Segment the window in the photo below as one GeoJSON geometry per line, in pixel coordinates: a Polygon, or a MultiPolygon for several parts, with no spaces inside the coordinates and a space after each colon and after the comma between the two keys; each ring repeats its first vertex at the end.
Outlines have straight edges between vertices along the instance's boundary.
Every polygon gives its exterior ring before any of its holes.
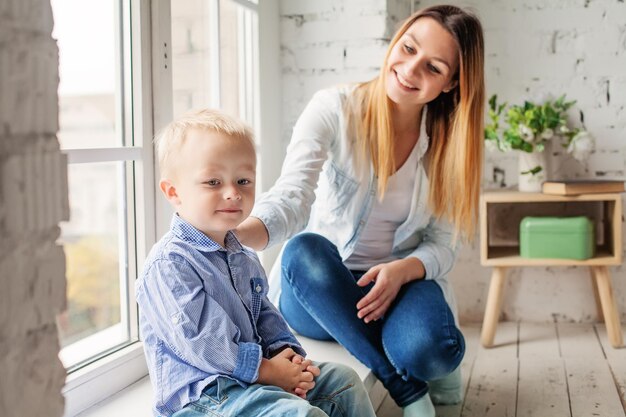
{"type": "Polygon", "coordinates": [[[51,0],[55,25],[52,34],[59,46],[59,140],[62,151],[68,155],[68,187],[70,207],[70,220],[61,224],[61,243],[66,253],[67,309],[57,317],[61,346],[60,358],[68,370],[68,380],[64,390],[67,400],[67,414],[72,415],[97,399],[97,395],[107,393],[108,387],[92,395],[83,383],[94,378],[94,368],[102,375],[105,365],[125,363],[129,384],[145,374],[145,360],[141,356],[134,289],[134,282],[147,250],[155,242],[154,188],[151,105],[147,99],[149,80],[140,64],[143,57],[139,39],[132,36],[140,31],[140,9],[128,0],[95,0],[88,2],[77,0],[51,0]],[[139,366],[127,364],[129,358],[138,359],[139,366]]]}
{"type": "Polygon", "coordinates": [[[258,37],[256,4],[248,1],[221,0],[198,1],[194,0],[171,0],[172,44],[172,76],[173,114],[177,116],[191,109],[203,107],[219,108],[230,114],[241,118],[256,128],[255,111],[255,93],[257,89],[257,73],[258,37]]]}
{"type": "Polygon", "coordinates": [[[59,139],[62,150],[68,154],[69,165],[68,170],[70,220],[61,225],[61,240],[66,254],[68,309],[58,317],[61,346],[61,359],[70,372],[103,354],[137,340],[136,323],[131,323],[132,296],[130,276],[136,264],[136,250],[129,244],[135,240],[135,189],[134,162],[139,155],[134,147],[132,124],[132,98],[128,81],[132,68],[124,47],[123,19],[129,16],[122,3],[103,0],[84,2],[76,0],[56,0],[52,2],[56,22],[53,34],[59,44],[59,139]]]}
{"type": "MultiPolygon", "coordinates": [[[[171,211],[164,199],[156,195],[157,186],[152,136],[174,117],[191,108],[216,107],[245,120],[258,132],[262,132],[259,102],[259,4],[254,0],[95,0],[88,2],[77,0],[51,0],[55,22],[53,37],[58,40],[60,55],[59,117],[60,123],[59,139],[63,150],[68,156],[69,195],[71,212],[70,221],[61,225],[61,240],[67,256],[68,296],[67,311],[58,317],[62,349],[60,356],[69,371],[64,393],[66,400],[66,416],[72,416],[145,376],[147,371],[138,329],[137,308],[134,296],[134,282],[150,247],[169,227],[171,211]]],[[[263,7],[271,7],[274,52],[270,57],[278,66],[278,1],[268,0],[263,7]]],[[[279,122],[270,119],[269,124],[278,130],[279,122]]],[[[277,114],[280,104],[271,106],[277,114]]],[[[270,71],[278,77],[276,66],[270,71]]],[[[263,102],[271,102],[268,93],[263,102]]]]}

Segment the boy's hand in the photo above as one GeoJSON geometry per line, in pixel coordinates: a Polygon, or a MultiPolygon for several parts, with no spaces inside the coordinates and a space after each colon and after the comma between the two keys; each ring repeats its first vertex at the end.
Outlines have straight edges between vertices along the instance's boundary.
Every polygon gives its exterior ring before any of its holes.
{"type": "MultiPolygon", "coordinates": [[[[296,354],[290,359],[294,363],[300,365],[302,372],[310,372],[315,378],[320,375],[320,371],[319,366],[313,365],[312,361],[308,359],[304,359],[301,355],[296,354]]],[[[315,386],[315,381],[309,382],[302,382],[299,387],[294,390],[295,394],[304,399],[306,399],[306,393],[315,386]]]]}
{"type": "Polygon", "coordinates": [[[256,382],[266,385],[273,385],[281,388],[288,392],[293,393],[303,398],[307,391],[314,386],[314,374],[310,370],[302,370],[303,366],[308,367],[317,368],[305,362],[299,363],[295,363],[291,361],[297,354],[289,347],[270,359],[262,359],[261,365],[259,369],[259,377],[256,382]]]}

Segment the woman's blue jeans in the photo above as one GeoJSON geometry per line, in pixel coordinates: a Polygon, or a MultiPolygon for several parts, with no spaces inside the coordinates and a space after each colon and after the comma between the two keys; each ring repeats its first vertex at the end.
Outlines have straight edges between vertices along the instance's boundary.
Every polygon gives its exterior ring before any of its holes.
{"type": "Polygon", "coordinates": [[[415,280],[403,286],[383,319],[367,323],[357,317],[357,303],[372,287],[359,287],[355,282],[364,272],[350,271],[343,263],[336,246],[322,236],[311,233],[302,233],[292,238],[286,245],[282,259],[280,309],[290,326],[301,335],[315,339],[336,340],[371,370],[384,385],[397,404],[402,407],[416,401],[428,392],[427,381],[444,377],[457,368],[463,358],[465,347],[463,335],[456,326],[453,315],[438,284],[432,280],[415,280]]]}

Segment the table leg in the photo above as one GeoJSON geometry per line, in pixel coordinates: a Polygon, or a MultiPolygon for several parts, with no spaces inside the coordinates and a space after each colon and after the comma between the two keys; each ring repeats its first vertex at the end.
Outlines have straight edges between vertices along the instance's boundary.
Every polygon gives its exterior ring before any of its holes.
{"type": "Polygon", "coordinates": [[[506,272],[506,267],[494,267],[492,274],[486,306],[482,329],[481,340],[483,347],[492,347],[494,342],[495,334],[501,308],[503,296],[503,288],[506,272]]]}
{"type": "Polygon", "coordinates": [[[601,303],[609,341],[614,348],[621,347],[623,344],[623,338],[620,321],[619,314],[616,307],[614,299],[610,274],[607,266],[592,266],[598,289],[599,296],[601,303]]]}
{"type": "Polygon", "coordinates": [[[604,318],[602,309],[602,305],[598,291],[597,279],[595,274],[595,270],[594,267],[590,267],[591,276],[591,280],[597,312],[598,321],[600,322],[604,322],[604,318]]]}

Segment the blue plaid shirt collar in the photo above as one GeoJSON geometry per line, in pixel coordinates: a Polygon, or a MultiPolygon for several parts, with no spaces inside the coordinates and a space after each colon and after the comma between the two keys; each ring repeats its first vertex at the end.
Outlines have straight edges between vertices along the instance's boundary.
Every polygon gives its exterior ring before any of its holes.
{"type": "Polygon", "coordinates": [[[212,252],[220,250],[237,253],[243,251],[243,247],[232,231],[228,231],[225,238],[225,248],[213,240],[175,213],[172,218],[170,226],[170,231],[179,239],[186,242],[199,251],[204,252],[212,252]]]}

